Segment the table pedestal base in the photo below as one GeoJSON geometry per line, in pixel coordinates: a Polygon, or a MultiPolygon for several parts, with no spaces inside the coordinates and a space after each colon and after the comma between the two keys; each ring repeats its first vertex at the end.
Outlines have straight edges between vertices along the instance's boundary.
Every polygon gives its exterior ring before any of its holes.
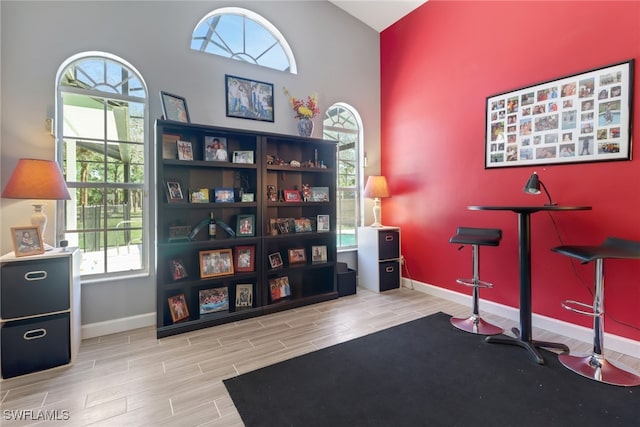
{"type": "Polygon", "coordinates": [[[569,349],[565,344],[534,340],[528,341],[520,338],[520,331],[516,328],[512,328],[512,332],[518,337],[498,336],[490,336],[485,338],[486,343],[495,343],[513,345],[519,346],[526,349],[538,364],[545,364],[544,359],[537,349],[538,347],[558,349],[563,351],[564,353],[568,353],[569,349]]]}

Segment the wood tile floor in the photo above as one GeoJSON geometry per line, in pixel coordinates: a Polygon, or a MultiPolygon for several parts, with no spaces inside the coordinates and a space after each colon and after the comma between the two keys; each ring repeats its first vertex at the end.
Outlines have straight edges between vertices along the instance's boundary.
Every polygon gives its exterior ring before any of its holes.
{"type": "MultiPolygon", "coordinates": [[[[73,366],[0,381],[0,423],[1,427],[35,425],[96,426],[243,426],[242,422],[221,380],[234,376],[440,311],[465,318],[470,312],[470,308],[405,288],[378,294],[359,288],[356,295],[301,308],[161,339],[155,338],[155,328],[150,327],[83,341],[77,361],[73,366]],[[45,416],[69,419],[62,421],[42,421],[45,416]],[[37,420],[15,420],[18,414],[37,420]]],[[[567,343],[573,351],[588,352],[592,345],[533,328],[535,339],[567,343]]],[[[640,371],[640,360],[608,351],[607,356],[640,371]]],[[[507,329],[517,325],[512,321],[481,312],[484,318],[507,329]]],[[[523,364],[529,355],[523,350],[523,364]]]]}

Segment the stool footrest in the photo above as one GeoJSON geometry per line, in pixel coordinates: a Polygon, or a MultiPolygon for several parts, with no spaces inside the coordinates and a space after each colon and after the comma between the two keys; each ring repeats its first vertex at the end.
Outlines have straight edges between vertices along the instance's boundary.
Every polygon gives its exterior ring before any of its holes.
{"type": "Polygon", "coordinates": [[[479,280],[475,280],[472,278],[466,279],[460,278],[455,281],[459,284],[470,287],[487,288],[492,288],[493,284],[485,281],[479,280]]]}
{"type": "Polygon", "coordinates": [[[573,300],[564,300],[561,304],[564,309],[580,314],[592,317],[600,317],[604,314],[602,312],[600,313],[594,312],[593,306],[589,304],[584,303],[573,300]],[[586,311],[575,307],[576,306],[589,309],[591,311],[586,311]]]}

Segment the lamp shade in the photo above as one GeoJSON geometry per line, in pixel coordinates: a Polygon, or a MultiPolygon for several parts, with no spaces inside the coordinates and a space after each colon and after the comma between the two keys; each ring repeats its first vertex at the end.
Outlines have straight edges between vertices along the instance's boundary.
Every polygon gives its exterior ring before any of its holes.
{"type": "Polygon", "coordinates": [[[391,196],[385,176],[369,176],[364,190],[364,197],[371,198],[385,198],[391,196]]]}
{"type": "Polygon", "coordinates": [[[524,189],[522,190],[526,193],[533,194],[540,194],[540,183],[539,178],[536,172],[533,172],[532,174],[526,183],[524,189]]]}
{"type": "Polygon", "coordinates": [[[53,161],[32,159],[20,159],[15,169],[2,193],[2,198],[25,199],[54,200],[70,200],[70,195],[61,171],[57,163],[53,161]]]}

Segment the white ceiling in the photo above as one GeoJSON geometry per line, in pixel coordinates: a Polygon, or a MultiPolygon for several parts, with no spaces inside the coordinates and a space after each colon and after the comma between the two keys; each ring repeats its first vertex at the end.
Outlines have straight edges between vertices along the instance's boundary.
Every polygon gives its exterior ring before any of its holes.
{"type": "Polygon", "coordinates": [[[333,4],[342,9],[374,29],[380,32],[406,15],[427,1],[428,0],[328,0],[333,4]]]}

